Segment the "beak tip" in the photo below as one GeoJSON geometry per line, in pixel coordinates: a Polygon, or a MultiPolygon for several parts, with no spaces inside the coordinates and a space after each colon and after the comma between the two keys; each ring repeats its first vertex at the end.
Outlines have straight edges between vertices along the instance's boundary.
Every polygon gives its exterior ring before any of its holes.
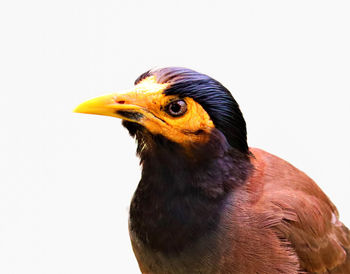
{"type": "Polygon", "coordinates": [[[79,105],[73,109],[72,112],[75,113],[84,113],[82,110],[81,105],[79,105]]]}
{"type": "Polygon", "coordinates": [[[71,111],[74,113],[80,113],[79,108],[80,107],[76,107],[71,111]]]}

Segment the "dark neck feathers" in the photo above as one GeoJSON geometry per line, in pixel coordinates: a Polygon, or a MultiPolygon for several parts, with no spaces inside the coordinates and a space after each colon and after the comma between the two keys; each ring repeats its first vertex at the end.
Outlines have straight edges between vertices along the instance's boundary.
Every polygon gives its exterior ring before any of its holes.
{"type": "Polygon", "coordinates": [[[138,153],[141,159],[142,167],[142,177],[132,201],[130,209],[130,228],[140,241],[151,249],[167,254],[181,252],[185,246],[190,245],[216,229],[219,222],[221,209],[225,204],[227,194],[232,192],[237,187],[244,183],[251,169],[249,157],[234,149],[227,143],[226,139],[220,131],[214,129],[210,141],[206,144],[192,147],[189,155],[181,146],[170,141],[161,136],[152,136],[146,133],[144,129],[125,123],[131,134],[136,136],[138,140],[138,153]]]}

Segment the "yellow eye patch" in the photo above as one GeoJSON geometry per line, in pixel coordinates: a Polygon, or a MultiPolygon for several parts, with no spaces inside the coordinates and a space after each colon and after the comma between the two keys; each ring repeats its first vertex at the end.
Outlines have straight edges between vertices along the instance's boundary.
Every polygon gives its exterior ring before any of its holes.
{"type": "Polygon", "coordinates": [[[192,143],[204,142],[207,140],[214,125],[208,113],[204,110],[202,106],[190,97],[180,98],[176,95],[167,95],[163,93],[171,84],[167,83],[163,84],[158,83],[155,76],[150,76],[140,81],[131,91],[124,93],[106,95],[89,100],[78,106],[75,110],[77,112],[104,115],[115,117],[141,124],[148,129],[151,133],[162,135],[170,140],[184,145],[192,143]],[[185,110],[179,115],[174,115],[176,108],[172,110],[174,113],[169,112],[169,104],[177,100],[181,101],[185,110]]]}

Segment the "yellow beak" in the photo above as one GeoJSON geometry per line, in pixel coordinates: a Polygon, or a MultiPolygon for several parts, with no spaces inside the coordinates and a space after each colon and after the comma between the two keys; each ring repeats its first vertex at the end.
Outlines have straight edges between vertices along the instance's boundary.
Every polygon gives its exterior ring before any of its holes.
{"type": "Polygon", "coordinates": [[[136,104],[135,99],[140,96],[135,96],[134,91],[129,93],[121,94],[114,94],[106,95],[91,99],[82,103],[75,108],[73,112],[81,113],[101,115],[110,116],[120,118],[126,120],[133,121],[137,121],[141,120],[144,116],[145,109],[141,105],[143,100],[139,100],[138,104],[136,104]]]}
{"type": "Polygon", "coordinates": [[[167,84],[158,84],[154,76],[150,76],[139,83],[130,91],[122,94],[116,93],[95,98],[87,101],[79,105],[73,112],[92,114],[111,116],[134,122],[143,123],[151,123],[161,124],[165,123],[155,115],[159,112],[159,105],[161,105],[164,98],[163,90],[169,85],[167,84]],[[154,102],[159,102],[155,106],[154,102]]]}

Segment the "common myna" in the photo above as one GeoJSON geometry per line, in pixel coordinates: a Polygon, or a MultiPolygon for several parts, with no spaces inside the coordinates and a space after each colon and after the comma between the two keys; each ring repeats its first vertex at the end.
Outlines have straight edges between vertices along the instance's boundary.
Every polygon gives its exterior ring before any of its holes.
{"type": "Polygon", "coordinates": [[[289,163],[260,149],[248,147],[245,121],[238,105],[230,93],[222,84],[208,76],[185,68],[169,67],[147,71],[136,79],[134,88],[127,93],[106,95],[84,102],[76,108],[75,112],[121,117],[123,124],[137,141],[137,153],[141,160],[142,176],[130,205],[129,230],[133,249],[142,273],[269,273],[350,273],[350,232],[339,220],[338,210],[312,179],[289,163]]]}

